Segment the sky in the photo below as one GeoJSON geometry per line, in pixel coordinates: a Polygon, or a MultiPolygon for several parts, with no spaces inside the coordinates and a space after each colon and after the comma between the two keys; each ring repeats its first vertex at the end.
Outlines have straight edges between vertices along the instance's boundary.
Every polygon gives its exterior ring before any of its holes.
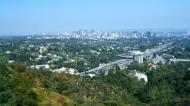
{"type": "Polygon", "coordinates": [[[130,29],[140,30],[141,29],[190,29],[190,0],[0,0],[0,35],[19,34],[27,34],[50,33],[54,33],[68,31],[72,31],[80,29],[93,29],[101,31],[126,31],[130,29]]]}

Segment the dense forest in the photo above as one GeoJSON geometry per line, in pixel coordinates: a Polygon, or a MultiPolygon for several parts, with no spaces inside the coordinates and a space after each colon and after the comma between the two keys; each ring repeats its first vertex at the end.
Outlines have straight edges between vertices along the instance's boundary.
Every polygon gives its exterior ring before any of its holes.
{"type": "Polygon", "coordinates": [[[43,71],[28,69],[25,65],[17,64],[12,64],[8,65],[0,64],[0,106],[38,106],[36,105],[44,106],[66,106],[64,105],[73,106],[132,106],[130,105],[137,106],[149,105],[158,106],[167,106],[169,105],[186,106],[190,105],[190,72],[187,68],[189,65],[189,63],[176,63],[178,64],[160,65],[156,70],[147,71],[146,64],[142,65],[132,64],[129,69],[121,70],[119,68],[115,68],[106,76],[102,75],[96,76],[92,78],[87,76],[80,76],[70,75],[63,73],[55,73],[48,71],[43,71]],[[148,82],[146,83],[142,80],[137,80],[136,78],[129,76],[129,70],[135,67],[142,72],[143,70],[148,76],[148,82]]]}

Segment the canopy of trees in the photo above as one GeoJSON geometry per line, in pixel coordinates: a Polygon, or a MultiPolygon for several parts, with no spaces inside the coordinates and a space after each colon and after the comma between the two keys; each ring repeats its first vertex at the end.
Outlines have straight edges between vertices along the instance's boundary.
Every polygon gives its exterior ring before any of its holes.
{"type": "MultiPolygon", "coordinates": [[[[2,64],[0,66],[0,105],[23,106],[33,106],[38,105],[47,106],[66,106],[64,105],[75,106],[111,106],[142,105],[140,106],[151,105],[157,106],[164,105],[162,106],[171,105],[181,105],[185,106],[190,104],[190,72],[184,69],[180,70],[176,67],[183,64],[184,67],[188,67],[189,64],[178,63],[180,64],[168,65],[160,65],[157,69],[150,71],[144,71],[148,76],[148,83],[145,84],[144,81],[140,81],[135,78],[131,77],[128,70],[120,70],[119,68],[115,68],[106,76],[101,75],[91,78],[87,76],[79,76],[64,74],[53,73],[49,71],[40,71],[28,69],[23,65],[17,64],[6,65],[2,64]]],[[[145,70],[146,68],[142,66],[138,66],[135,62],[130,68],[137,68],[140,70],[145,70]]]]}

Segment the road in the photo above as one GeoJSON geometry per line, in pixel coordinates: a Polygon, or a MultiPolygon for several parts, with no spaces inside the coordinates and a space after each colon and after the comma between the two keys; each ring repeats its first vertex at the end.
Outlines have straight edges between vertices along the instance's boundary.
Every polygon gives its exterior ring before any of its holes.
{"type": "MultiPolygon", "coordinates": [[[[133,61],[132,59],[119,59],[121,60],[117,60],[113,62],[103,65],[93,69],[91,69],[85,72],[80,73],[82,74],[89,73],[94,73],[98,74],[102,73],[106,73],[114,67],[115,66],[117,65],[121,68],[119,69],[124,69],[128,67],[133,61]]],[[[154,48],[147,50],[143,53],[144,57],[148,58],[149,57],[154,55],[152,54],[160,51],[163,50],[168,47],[171,43],[167,43],[167,44],[160,45],[154,48]]]]}
{"type": "Polygon", "coordinates": [[[132,61],[133,63],[133,60],[129,59],[119,59],[121,60],[117,60],[113,62],[103,65],[93,69],[87,71],[80,74],[89,73],[97,73],[95,74],[105,73],[112,69],[112,68],[117,65],[121,68],[119,69],[123,69],[127,68],[128,64],[129,66],[132,61]]]}
{"type": "Polygon", "coordinates": [[[145,58],[150,58],[154,55],[153,54],[161,51],[167,48],[168,46],[172,44],[173,43],[168,43],[166,44],[160,45],[156,47],[151,49],[147,49],[143,54],[145,58]]]}

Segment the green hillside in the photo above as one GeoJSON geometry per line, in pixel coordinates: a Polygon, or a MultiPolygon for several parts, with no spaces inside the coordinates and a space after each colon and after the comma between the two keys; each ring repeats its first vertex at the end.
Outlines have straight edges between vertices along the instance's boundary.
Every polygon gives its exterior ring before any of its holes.
{"type": "Polygon", "coordinates": [[[181,71],[177,70],[174,66],[168,65],[161,65],[158,69],[151,71],[147,71],[146,73],[148,76],[148,84],[143,81],[140,81],[132,77],[128,74],[128,70],[123,70],[115,69],[116,73],[111,72],[106,76],[101,75],[91,78],[87,76],[80,76],[68,75],[63,73],[59,74],[48,71],[43,71],[28,69],[24,65],[16,64],[6,65],[0,64],[0,105],[3,106],[68,106],[129,106],[145,106],[152,105],[157,106],[164,105],[162,106],[173,105],[188,105],[190,102],[190,71],[181,71]]]}

